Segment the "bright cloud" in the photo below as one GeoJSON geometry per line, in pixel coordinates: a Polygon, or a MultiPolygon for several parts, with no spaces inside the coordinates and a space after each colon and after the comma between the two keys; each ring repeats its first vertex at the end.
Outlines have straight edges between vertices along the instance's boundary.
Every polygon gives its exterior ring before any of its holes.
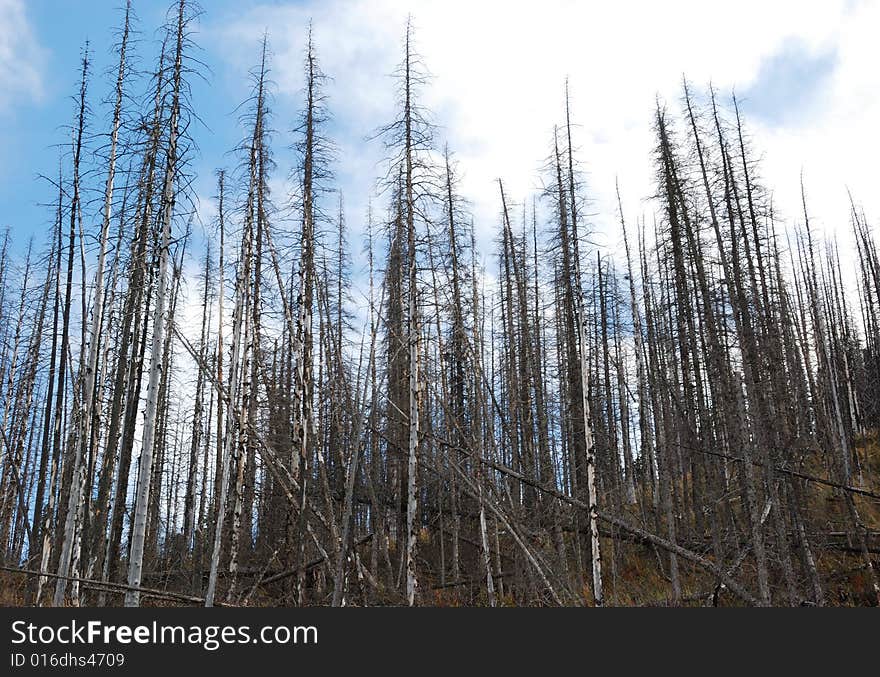
{"type": "Polygon", "coordinates": [[[0,113],[14,106],[16,99],[23,97],[30,100],[39,100],[43,95],[43,81],[42,70],[45,63],[45,54],[36,39],[26,15],[25,6],[22,0],[0,0],[0,113]]]}
{"type": "Polygon", "coordinates": [[[657,95],[673,109],[678,109],[682,73],[698,86],[711,81],[720,93],[740,92],[750,134],[765,159],[761,176],[775,191],[777,210],[793,219],[799,216],[799,175],[803,168],[816,224],[843,233],[848,229],[846,186],[850,187],[872,217],[880,217],[875,159],[880,148],[875,126],[880,116],[880,48],[875,33],[880,21],[879,3],[834,1],[818,3],[742,1],[737,3],[675,2],[445,2],[374,0],[306,1],[295,5],[265,4],[206,17],[207,46],[221,45],[229,77],[238,78],[256,59],[259,39],[267,29],[274,53],[273,76],[279,91],[276,119],[292,116],[302,84],[302,55],[310,18],[323,68],[334,79],[328,90],[341,157],[339,179],[346,193],[350,224],[356,228],[369,197],[382,153],[380,143],[364,144],[364,138],[393,115],[393,86],[388,77],[400,59],[403,29],[408,12],[413,14],[418,48],[434,78],[424,94],[464,172],[463,192],[472,203],[482,242],[487,245],[497,224],[498,200],[495,179],[502,176],[511,195],[522,200],[539,188],[539,169],[550,152],[553,126],[563,121],[563,82],[569,77],[577,142],[586,172],[597,242],[613,248],[617,246],[615,178],[619,179],[629,219],[652,210],[645,200],[652,192],[652,111],[657,95]],[[789,77],[789,96],[776,91],[771,76],[789,77]],[[801,93],[799,81],[814,88],[801,93]]]}

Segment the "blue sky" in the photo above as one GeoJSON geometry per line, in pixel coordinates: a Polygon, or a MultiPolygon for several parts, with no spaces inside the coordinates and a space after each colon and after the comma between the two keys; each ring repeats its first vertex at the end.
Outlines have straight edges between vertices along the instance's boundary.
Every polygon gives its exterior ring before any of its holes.
{"type": "MultiPolygon", "coordinates": [[[[92,112],[89,131],[93,134],[105,134],[109,126],[109,107],[106,102],[111,93],[117,59],[114,34],[120,23],[123,3],[116,0],[75,1],[30,0],[22,4],[31,36],[29,52],[39,72],[30,82],[21,82],[12,96],[0,98],[0,145],[3,149],[0,166],[0,225],[12,225],[14,234],[43,233],[47,220],[52,218],[52,210],[41,205],[55,200],[54,189],[37,175],[57,176],[59,144],[69,144],[70,138],[66,126],[71,124],[75,111],[74,95],[78,87],[80,60],[86,40],[90,41],[91,76],[89,84],[89,99],[92,112]]],[[[233,160],[224,154],[238,142],[240,136],[234,108],[247,93],[247,72],[242,73],[237,80],[223,76],[223,64],[210,49],[196,54],[212,67],[220,66],[219,72],[206,72],[208,83],[194,78],[192,83],[200,117],[204,123],[192,131],[200,147],[195,159],[199,187],[212,180],[212,169],[233,160]]],[[[144,69],[157,50],[158,28],[162,23],[168,6],[165,2],[135,2],[139,33],[137,49],[144,69]]],[[[212,13],[224,6],[235,7],[233,2],[210,2],[212,13]]],[[[24,246],[25,237],[16,237],[16,245],[24,246]]],[[[0,7],[15,4],[0,0],[0,7]]]]}
{"type": "MultiPolygon", "coordinates": [[[[199,58],[209,64],[208,83],[194,82],[194,99],[206,127],[194,130],[200,151],[193,164],[202,218],[212,215],[213,169],[236,162],[227,153],[243,137],[235,109],[249,92],[248,70],[258,61],[261,33],[268,31],[273,58],[276,194],[284,194],[283,180],[290,169],[290,133],[300,104],[301,66],[307,22],[313,20],[319,57],[332,80],[327,89],[334,122],[330,129],[339,147],[338,182],[345,194],[348,225],[357,234],[380,172],[381,144],[364,139],[393,114],[393,84],[388,76],[400,57],[400,38],[408,12],[414,15],[419,47],[434,77],[424,96],[441,126],[439,142],[448,141],[464,172],[462,189],[472,205],[480,240],[487,250],[497,223],[496,177],[503,177],[511,194],[521,200],[540,187],[539,169],[548,152],[553,125],[561,122],[563,80],[570,77],[577,138],[588,182],[597,243],[611,251],[618,247],[613,181],[619,179],[629,220],[651,212],[651,111],[656,94],[676,108],[682,72],[699,86],[712,81],[721,93],[737,88],[751,136],[764,159],[761,177],[775,189],[778,210],[793,220],[798,217],[798,179],[803,168],[817,225],[846,239],[846,186],[850,186],[874,222],[880,215],[876,159],[880,154],[876,122],[880,117],[880,54],[874,30],[880,23],[880,3],[843,1],[715,4],[695,2],[647,3],[551,2],[536,4],[373,0],[277,2],[211,0],[198,25],[199,58]]],[[[113,65],[111,30],[119,24],[121,0],[0,0],[0,226],[11,225],[20,246],[30,232],[42,237],[52,213],[39,204],[53,200],[52,189],[36,176],[57,173],[57,144],[67,142],[80,52],[85,39],[93,41],[92,132],[106,131],[108,107],[99,103],[111,85],[104,71],[113,65]]],[[[154,53],[156,32],[168,7],[167,1],[135,0],[144,54],[154,53]]]]}

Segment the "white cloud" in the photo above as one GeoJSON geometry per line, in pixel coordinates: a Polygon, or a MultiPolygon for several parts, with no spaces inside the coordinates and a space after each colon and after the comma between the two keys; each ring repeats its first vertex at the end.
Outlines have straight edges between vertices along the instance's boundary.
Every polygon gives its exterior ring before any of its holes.
{"type": "Polygon", "coordinates": [[[0,0],[0,112],[12,108],[16,100],[22,97],[32,100],[40,100],[44,94],[42,70],[45,63],[45,53],[39,45],[26,15],[25,6],[23,0],[0,0]]]}
{"type": "Polygon", "coordinates": [[[598,241],[610,247],[618,246],[613,182],[619,177],[629,220],[652,210],[643,200],[652,192],[652,111],[657,94],[677,111],[682,73],[697,85],[712,82],[720,92],[745,91],[757,80],[763,64],[793,40],[810,52],[836,51],[837,62],[819,102],[800,118],[796,127],[775,127],[749,118],[747,101],[743,101],[746,121],[757,150],[766,158],[761,174],[777,196],[777,209],[795,219],[798,214],[798,179],[803,166],[817,225],[848,229],[845,184],[850,186],[873,218],[880,217],[880,199],[876,197],[880,104],[876,26],[880,25],[880,5],[837,0],[819,3],[743,1],[737,3],[673,2],[511,2],[354,0],[350,2],[309,1],[292,6],[270,4],[208,18],[208,35],[214,34],[235,77],[256,60],[258,38],[266,28],[275,54],[273,69],[282,105],[297,104],[293,95],[301,88],[302,52],[309,18],[313,19],[317,46],[324,70],[335,79],[328,90],[341,144],[341,182],[345,185],[350,225],[358,224],[377,171],[373,163],[382,155],[378,142],[364,150],[363,137],[391,117],[394,90],[388,76],[400,58],[403,28],[408,12],[414,16],[418,49],[435,78],[424,92],[464,170],[463,191],[472,202],[484,245],[497,227],[498,199],[495,179],[501,175],[511,196],[522,200],[538,187],[538,169],[549,152],[553,125],[563,122],[563,81],[569,76],[577,143],[587,174],[598,241]]]}
{"type": "Polygon", "coordinates": [[[797,126],[770,128],[760,126],[755,129],[756,139],[762,144],[765,155],[764,173],[790,217],[800,219],[799,189],[799,171],[803,168],[811,218],[824,232],[836,234],[845,250],[850,242],[847,187],[851,190],[856,201],[864,205],[868,216],[875,224],[880,216],[880,202],[877,187],[880,176],[876,160],[880,149],[880,138],[876,126],[880,113],[880,74],[874,66],[880,58],[880,50],[876,37],[876,26],[880,24],[880,4],[863,2],[843,20],[835,23],[831,28],[837,48],[838,63],[827,89],[813,107],[809,118],[797,126]]]}

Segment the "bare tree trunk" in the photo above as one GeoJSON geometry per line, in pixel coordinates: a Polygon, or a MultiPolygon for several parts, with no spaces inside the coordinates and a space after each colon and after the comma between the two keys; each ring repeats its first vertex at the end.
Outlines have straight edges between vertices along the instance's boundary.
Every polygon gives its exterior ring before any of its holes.
{"type": "Polygon", "coordinates": [[[166,292],[171,234],[171,229],[175,200],[174,186],[177,176],[177,168],[181,83],[186,0],[180,0],[177,19],[177,32],[173,81],[173,99],[170,117],[170,127],[162,199],[161,234],[156,300],[153,318],[153,330],[145,415],[129,560],[128,585],[134,589],[127,592],[125,598],[125,607],[139,607],[139,591],[141,581],[147,523],[147,512],[150,500],[150,485],[159,393],[159,383],[164,359],[165,317],[166,292]]]}

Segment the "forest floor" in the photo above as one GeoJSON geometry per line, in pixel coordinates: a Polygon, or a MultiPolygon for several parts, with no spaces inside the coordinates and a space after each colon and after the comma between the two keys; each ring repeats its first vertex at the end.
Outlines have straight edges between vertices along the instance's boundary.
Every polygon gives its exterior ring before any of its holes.
{"type": "MultiPolygon", "coordinates": [[[[803,518],[808,527],[810,541],[828,606],[872,606],[876,603],[863,554],[851,531],[851,521],[843,492],[830,486],[807,482],[803,518]]],[[[614,538],[609,533],[601,539],[606,606],[671,606],[672,600],[667,554],[650,545],[614,538]]],[[[722,591],[714,600],[715,587],[704,571],[679,558],[682,595],[680,606],[735,605],[739,601],[722,591]]],[[[854,486],[880,494],[880,434],[875,432],[856,441],[856,453],[860,466],[854,469],[854,486]]],[[[868,531],[868,546],[876,569],[880,574],[880,499],[855,494],[854,501],[860,518],[868,531]]],[[[783,576],[777,562],[770,561],[771,587],[775,604],[783,604],[785,599],[783,576]]],[[[754,557],[747,557],[734,576],[752,591],[757,587],[754,557]]],[[[712,534],[706,531],[702,545],[694,535],[678,543],[712,560],[712,534]]],[[[457,606],[463,602],[460,592],[441,590],[435,593],[434,604],[457,606]]],[[[819,477],[830,477],[830,471],[819,462],[805,464],[801,471],[819,477]]],[[[584,584],[584,599],[588,605],[593,603],[589,587],[584,584]]],[[[628,517],[632,523],[639,523],[639,515],[634,511],[628,517]]],[[[514,600],[505,598],[503,603],[513,606],[514,600]]],[[[792,558],[799,556],[793,544],[792,558]]],[[[807,589],[806,582],[798,581],[801,588],[807,589]]]]}
{"type": "MultiPolygon", "coordinates": [[[[843,492],[829,486],[807,482],[806,501],[803,518],[808,527],[811,544],[824,591],[826,604],[830,606],[876,606],[864,558],[857,541],[852,538],[850,517],[843,492]]],[[[625,606],[664,606],[671,604],[669,580],[658,565],[658,558],[669,559],[645,546],[618,542],[617,576],[611,575],[607,593],[610,603],[625,606]]],[[[876,432],[857,441],[856,451],[861,467],[854,470],[854,486],[880,494],[880,436],[876,432]]],[[[713,588],[705,573],[680,560],[683,606],[704,606],[713,604],[713,588]]],[[[868,531],[868,543],[875,569],[880,571],[880,499],[854,494],[855,505],[862,522],[868,531]]],[[[750,589],[757,589],[754,558],[748,556],[735,577],[750,589]]],[[[773,598],[776,603],[783,603],[785,593],[778,562],[770,562],[773,598]]],[[[803,471],[819,477],[829,477],[829,470],[818,463],[805,465],[803,471]]],[[[711,533],[705,533],[706,544],[701,553],[712,560],[711,533]]],[[[717,602],[722,606],[734,604],[738,601],[730,595],[721,594],[717,602]]],[[[611,539],[606,539],[606,554],[612,546],[611,539]]],[[[792,558],[798,557],[797,550],[792,547],[792,558]]],[[[695,543],[685,544],[696,549],[695,543]]]]}
{"type": "MultiPolygon", "coordinates": [[[[859,543],[852,538],[850,517],[842,490],[808,481],[803,520],[809,527],[809,535],[828,606],[871,606],[875,604],[870,579],[859,543]]],[[[668,555],[649,544],[620,539],[620,534],[603,532],[602,545],[606,606],[672,606],[668,555]]],[[[733,606],[738,601],[718,588],[705,572],[680,559],[681,606],[733,606]]],[[[456,585],[441,585],[438,576],[425,572],[423,602],[433,606],[480,606],[486,604],[484,580],[475,580],[456,585]]],[[[854,485],[875,493],[880,493],[880,434],[874,433],[858,440],[856,450],[859,466],[854,469],[854,485]]],[[[868,545],[876,570],[880,570],[880,499],[855,494],[855,505],[868,534],[868,545]]],[[[14,607],[27,605],[28,589],[34,577],[8,570],[0,572],[0,606],[14,607]]],[[[712,560],[712,533],[705,532],[702,545],[696,535],[680,539],[678,543],[712,560]]],[[[747,557],[733,576],[750,590],[757,587],[754,557],[747,557]]],[[[770,561],[770,573],[774,603],[783,604],[785,599],[783,577],[777,562],[770,561]]],[[[818,463],[806,464],[803,471],[819,477],[829,477],[829,471],[818,463]]],[[[272,598],[257,592],[250,603],[256,606],[272,606],[272,598]]],[[[149,606],[178,605],[176,601],[145,598],[144,603],[149,606]]],[[[514,607],[517,602],[511,596],[501,594],[499,604],[514,607]]],[[[381,603],[398,606],[402,600],[390,593],[381,603]]],[[[593,603],[588,585],[583,583],[583,596],[587,606],[593,603]]],[[[425,534],[421,547],[428,551],[437,547],[425,534]]],[[[170,592],[176,589],[173,582],[166,579],[163,587],[170,592]]],[[[636,513],[626,516],[637,524],[640,517],[636,513]]],[[[799,581],[799,588],[807,589],[806,582],[799,581]]],[[[792,558],[798,557],[793,545],[792,558]]]]}

